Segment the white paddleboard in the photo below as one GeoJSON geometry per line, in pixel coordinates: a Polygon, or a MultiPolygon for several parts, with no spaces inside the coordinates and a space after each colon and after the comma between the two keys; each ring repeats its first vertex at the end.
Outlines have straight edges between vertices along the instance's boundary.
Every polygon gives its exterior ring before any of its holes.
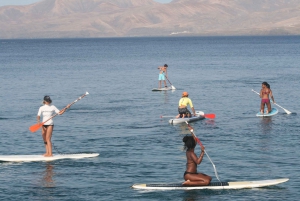
{"type": "Polygon", "coordinates": [[[275,115],[278,113],[278,109],[274,107],[273,107],[271,111],[272,112],[266,113],[265,113],[267,111],[264,111],[264,112],[263,114],[259,112],[256,114],[256,116],[261,117],[267,117],[275,115]]]}
{"type": "Polygon", "coordinates": [[[196,116],[193,116],[189,118],[187,117],[183,118],[179,118],[171,119],[170,118],[169,123],[172,124],[185,123],[186,121],[189,122],[197,121],[198,120],[206,118],[202,115],[204,115],[204,112],[200,111],[196,111],[196,116]]]}
{"type": "Polygon", "coordinates": [[[172,90],[172,87],[166,87],[162,88],[153,88],[152,91],[165,91],[172,90]]]}
{"type": "Polygon", "coordinates": [[[222,182],[222,184],[219,182],[212,182],[207,186],[183,186],[182,183],[160,184],[135,184],[131,187],[135,189],[154,190],[181,190],[212,189],[233,189],[254,188],[258,188],[268,186],[276,185],[282,183],[283,183],[289,180],[288,178],[284,178],[280,179],[265,180],[255,181],[250,181],[230,182],[222,182]]]}
{"type": "Polygon", "coordinates": [[[76,159],[92,157],[96,157],[100,154],[98,153],[89,153],[83,154],[60,154],[54,155],[51,157],[45,157],[42,155],[0,155],[0,161],[13,162],[23,162],[40,161],[51,161],[61,159],[76,159]]]}

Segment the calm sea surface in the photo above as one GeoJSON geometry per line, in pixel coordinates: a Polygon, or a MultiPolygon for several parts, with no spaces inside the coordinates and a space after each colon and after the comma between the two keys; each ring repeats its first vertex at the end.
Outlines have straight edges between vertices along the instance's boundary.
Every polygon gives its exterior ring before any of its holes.
{"type": "MultiPolygon", "coordinates": [[[[36,116],[44,95],[50,95],[55,106],[61,109],[87,91],[91,94],[79,101],[66,114],[54,118],[55,126],[52,140],[56,149],[53,153],[98,152],[100,157],[75,160],[59,160],[51,162],[38,162],[14,163],[0,162],[0,200],[7,200],[257,200],[298,200],[300,195],[299,114],[300,48],[300,36],[288,37],[196,37],[142,38],[79,39],[10,40],[0,40],[0,155],[25,154],[44,154],[44,148],[40,131],[32,134],[27,128],[36,123],[36,116]],[[290,177],[288,182],[275,186],[258,189],[230,190],[167,191],[140,191],[129,188],[135,183],[157,183],[182,182],[186,162],[182,139],[188,131],[185,125],[170,125],[167,118],[160,118],[161,115],[175,116],[177,112],[177,103],[183,91],[188,91],[196,109],[216,114],[216,120],[205,119],[191,124],[217,168],[220,179],[226,181],[259,180],[290,177]],[[259,91],[264,80],[270,83],[276,103],[294,113],[288,115],[278,106],[279,114],[270,118],[259,118],[255,116],[260,106],[260,99],[251,89],[259,91]],[[168,72],[170,81],[178,90],[163,92],[152,92],[151,89],[158,86],[158,72],[157,67],[166,63],[169,65],[168,72]]],[[[212,176],[215,182],[213,167],[206,156],[197,170],[212,176]]],[[[197,145],[197,154],[201,151],[197,145]]]]}

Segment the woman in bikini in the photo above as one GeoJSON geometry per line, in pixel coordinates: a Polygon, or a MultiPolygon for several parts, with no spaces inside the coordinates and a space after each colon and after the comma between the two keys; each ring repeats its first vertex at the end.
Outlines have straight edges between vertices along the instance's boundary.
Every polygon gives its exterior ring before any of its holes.
{"type": "Polygon", "coordinates": [[[197,173],[197,165],[199,165],[202,161],[204,154],[205,147],[201,145],[201,153],[199,157],[198,158],[194,152],[194,149],[196,145],[196,139],[192,136],[185,136],[183,139],[184,144],[184,148],[186,151],[187,162],[186,166],[186,170],[184,174],[184,177],[185,181],[182,185],[189,185],[193,186],[194,185],[205,186],[209,184],[212,178],[209,176],[205,174],[201,173],[197,173]]]}
{"type": "Polygon", "coordinates": [[[40,107],[37,116],[37,122],[40,123],[40,117],[42,114],[43,118],[43,122],[45,122],[43,126],[42,127],[42,136],[44,141],[46,152],[44,155],[46,157],[51,157],[53,156],[52,151],[52,144],[51,139],[54,125],[52,119],[48,120],[54,114],[52,113],[57,113],[60,115],[61,115],[71,106],[69,105],[65,108],[59,111],[54,105],[51,105],[52,101],[50,97],[49,96],[45,96],[43,102],[44,105],[40,107]],[[49,120],[46,122],[44,121],[49,120]]]}
{"type": "Polygon", "coordinates": [[[261,107],[260,111],[262,115],[264,112],[264,108],[266,104],[268,109],[267,108],[266,113],[267,115],[270,111],[271,113],[271,105],[269,96],[270,98],[271,96],[273,103],[275,103],[274,98],[272,92],[271,88],[270,90],[270,86],[267,82],[263,82],[262,85],[262,89],[260,91],[261,103],[261,107]]]}

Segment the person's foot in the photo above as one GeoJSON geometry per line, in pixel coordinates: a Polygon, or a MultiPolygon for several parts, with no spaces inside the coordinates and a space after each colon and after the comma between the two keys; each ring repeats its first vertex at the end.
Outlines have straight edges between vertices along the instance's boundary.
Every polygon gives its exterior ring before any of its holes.
{"type": "Polygon", "coordinates": [[[50,154],[48,154],[43,156],[47,157],[52,157],[54,155],[50,154]]]}
{"type": "Polygon", "coordinates": [[[167,86],[164,87],[167,88],[167,86]]]}
{"type": "Polygon", "coordinates": [[[264,113],[262,109],[260,112],[262,115],[264,113]]]}
{"type": "Polygon", "coordinates": [[[266,110],[266,114],[270,113],[268,112],[270,111],[266,110]]]}
{"type": "Polygon", "coordinates": [[[186,181],[181,184],[183,185],[190,185],[190,180],[186,180],[186,181]]]}

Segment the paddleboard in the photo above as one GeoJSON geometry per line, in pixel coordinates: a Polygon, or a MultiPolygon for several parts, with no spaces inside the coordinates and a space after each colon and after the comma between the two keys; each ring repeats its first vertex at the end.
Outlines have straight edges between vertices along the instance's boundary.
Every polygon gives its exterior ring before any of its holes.
{"type": "Polygon", "coordinates": [[[42,155],[0,155],[0,161],[11,162],[23,162],[42,161],[51,161],[61,159],[76,159],[94,157],[96,157],[100,154],[98,153],[85,153],[80,154],[60,154],[54,155],[51,157],[45,157],[42,155]]]}
{"type": "Polygon", "coordinates": [[[272,112],[267,113],[269,114],[265,113],[265,110],[263,114],[262,115],[259,111],[256,115],[256,116],[261,117],[267,117],[275,115],[278,113],[278,109],[274,107],[273,107],[271,111],[272,112]]]}
{"type": "Polygon", "coordinates": [[[183,118],[179,118],[171,119],[169,121],[170,124],[173,124],[184,123],[185,121],[190,122],[196,121],[202,119],[206,118],[202,115],[204,115],[204,112],[200,111],[196,111],[196,116],[193,116],[189,118],[187,117],[183,118]]]}
{"type": "Polygon", "coordinates": [[[166,87],[162,88],[153,88],[152,91],[163,91],[172,90],[172,87],[166,87]]]}
{"type": "Polygon", "coordinates": [[[265,180],[255,181],[246,181],[226,182],[221,182],[223,183],[217,182],[212,182],[207,186],[183,186],[182,183],[159,184],[135,184],[131,187],[135,189],[156,190],[187,190],[214,189],[233,189],[254,188],[258,188],[262,187],[275,185],[286,182],[290,179],[286,178],[282,178],[280,179],[265,180]]]}

